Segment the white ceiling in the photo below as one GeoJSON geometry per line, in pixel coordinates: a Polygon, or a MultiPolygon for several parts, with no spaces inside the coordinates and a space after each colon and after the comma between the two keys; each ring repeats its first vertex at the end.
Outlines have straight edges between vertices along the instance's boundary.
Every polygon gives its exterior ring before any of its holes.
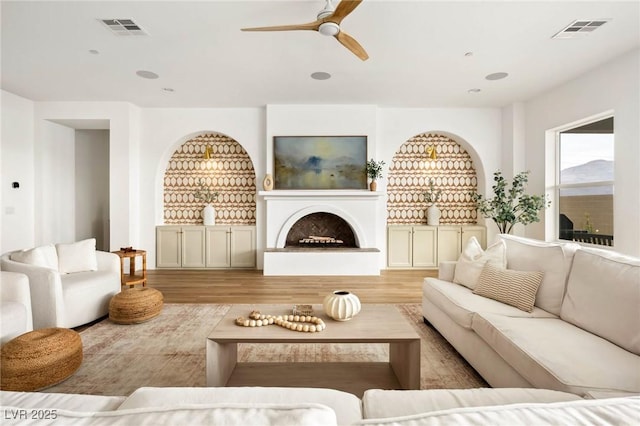
{"type": "Polygon", "coordinates": [[[640,1],[425,1],[365,0],[342,23],[342,29],[358,40],[371,57],[363,62],[333,39],[311,31],[279,32],[241,32],[239,28],[312,22],[324,6],[325,0],[255,1],[41,1],[1,1],[2,38],[1,51],[2,89],[36,101],[127,101],[143,107],[251,107],[269,104],[372,104],[388,107],[498,107],[530,98],[640,46],[640,1]],[[586,37],[575,39],[550,39],[553,35],[577,19],[603,19],[612,20],[586,37]],[[109,31],[98,19],[132,18],[150,35],[118,37],[109,31]],[[139,70],[153,71],[161,77],[155,80],[142,79],[135,74],[139,70]],[[333,78],[323,81],[312,80],[309,75],[318,71],[330,72],[333,78]],[[484,76],[496,72],[509,72],[509,78],[488,82],[484,76]],[[478,94],[467,93],[472,88],[482,89],[478,94]],[[161,90],[168,87],[175,90],[171,93],[161,90]],[[88,53],[94,48],[99,54],[88,53]]]}

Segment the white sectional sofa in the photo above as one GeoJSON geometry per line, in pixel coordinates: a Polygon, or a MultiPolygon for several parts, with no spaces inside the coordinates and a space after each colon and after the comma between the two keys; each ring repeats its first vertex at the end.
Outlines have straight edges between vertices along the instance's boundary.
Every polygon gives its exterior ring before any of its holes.
{"type": "Polygon", "coordinates": [[[308,388],[231,387],[227,388],[140,388],[127,397],[15,392],[0,392],[1,410],[3,425],[151,425],[296,425],[415,425],[441,424],[496,425],[568,424],[575,425],[633,425],[640,415],[640,397],[631,397],[590,400],[583,399],[574,394],[538,389],[489,389],[394,391],[374,389],[366,391],[362,399],[348,393],[330,389],[308,388]]]}
{"type": "Polygon", "coordinates": [[[5,253],[0,258],[0,270],[25,274],[29,279],[33,317],[33,328],[61,327],[70,328],[88,323],[108,314],[108,309],[110,298],[121,290],[120,266],[119,257],[113,253],[97,251],[95,239],[89,239],[67,244],[50,244],[29,249],[5,253]]]}
{"type": "MultiPolygon", "coordinates": [[[[533,309],[529,312],[475,293],[478,289],[455,283],[462,262],[441,264],[438,278],[425,278],[423,286],[423,315],[493,387],[529,387],[562,391],[584,396],[621,395],[627,393],[640,393],[640,259],[624,256],[608,250],[585,248],[573,243],[550,243],[507,235],[500,235],[498,243],[486,250],[496,253],[502,245],[506,253],[506,268],[510,270],[543,272],[542,281],[536,293],[533,309]]],[[[477,261],[482,262],[488,256],[485,252],[477,261]]],[[[481,273],[494,269],[485,266],[481,273]]]]}
{"type": "Polygon", "coordinates": [[[21,334],[33,330],[33,322],[30,289],[28,277],[19,273],[0,271],[0,343],[4,343],[21,334]]]}

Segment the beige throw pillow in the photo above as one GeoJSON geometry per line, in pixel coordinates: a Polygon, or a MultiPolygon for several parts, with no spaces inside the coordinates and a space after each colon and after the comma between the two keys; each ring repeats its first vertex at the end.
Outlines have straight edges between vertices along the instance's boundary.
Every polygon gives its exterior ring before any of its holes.
{"type": "Polygon", "coordinates": [[[59,272],[64,274],[78,272],[89,271],[93,271],[97,270],[96,244],[96,239],[92,238],[69,244],[57,244],[56,248],[58,256],[59,272]]]}
{"type": "Polygon", "coordinates": [[[536,294],[544,276],[543,272],[531,271],[520,271],[496,268],[488,263],[483,269],[473,293],[508,304],[526,312],[531,312],[534,306],[536,294]]]}
{"type": "Polygon", "coordinates": [[[490,264],[503,269],[506,268],[506,244],[501,240],[490,246],[484,251],[475,236],[471,237],[462,252],[456,264],[453,281],[455,283],[460,284],[473,290],[476,286],[478,280],[485,264],[490,264]]]}

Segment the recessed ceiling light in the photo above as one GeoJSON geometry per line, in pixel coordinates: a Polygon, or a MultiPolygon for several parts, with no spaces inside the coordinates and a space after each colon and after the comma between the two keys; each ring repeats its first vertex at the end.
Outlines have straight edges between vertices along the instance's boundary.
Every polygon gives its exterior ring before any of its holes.
{"type": "Polygon", "coordinates": [[[100,52],[99,51],[95,49],[92,49],[88,51],[91,54],[98,55],[100,52]]]}
{"type": "Polygon", "coordinates": [[[147,79],[155,79],[159,78],[159,75],[153,72],[144,70],[140,70],[135,73],[139,76],[139,77],[147,79]]]}
{"type": "Polygon", "coordinates": [[[311,78],[315,79],[316,80],[327,80],[331,78],[331,74],[330,74],[326,72],[315,72],[311,74],[311,78]]]}
{"type": "Polygon", "coordinates": [[[167,92],[174,92],[174,89],[173,88],[165,87],[161,89],[164,91],[167,92]]]}
{"type": "Polygon", "coordinates": [[[466,52],[464,55],[465,57],[469,57],[473,56],[473,52],[469,51],[470,52],[466,52]]]}
{"type": "Polygon", "coordinates": [[[508,75],[508,73],[504,72],[498,72],[487,75],[485,78],[487,80],[498,80],[506,78],[508,75]]]}
{"type": "Polygon", "coordinates": [[[481,92],[481,89],[477,88],[473,88],[468,90],[468,93],[472,93],[473,94],[481,92]]]}

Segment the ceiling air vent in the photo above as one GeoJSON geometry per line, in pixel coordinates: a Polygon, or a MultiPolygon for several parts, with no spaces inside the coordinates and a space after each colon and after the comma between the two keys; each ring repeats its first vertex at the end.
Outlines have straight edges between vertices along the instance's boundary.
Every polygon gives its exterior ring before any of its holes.
{"type": "Polygon", "coordinates": [[[559,32],[555,34],[552,38],[576,38],[583,37],[594,31],[599,28],[611,19],[599,19],[597,20],[577,20],[573,22],[559,32]]]}
{"type": "Polygon", "coordinates": [[[137,35],[148,35],[142,28],[131,19],[100,19],[101,22],[115,34],[120,36],[137,35]]]}

